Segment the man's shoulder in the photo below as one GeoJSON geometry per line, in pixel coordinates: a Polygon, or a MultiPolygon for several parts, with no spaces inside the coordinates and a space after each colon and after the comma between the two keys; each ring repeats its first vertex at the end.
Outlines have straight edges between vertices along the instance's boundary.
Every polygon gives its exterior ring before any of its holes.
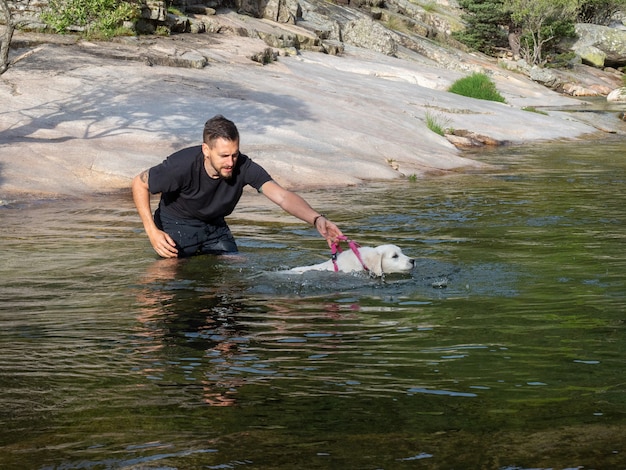
{"type": "Polygon", "coordinates": [[[255,168],[255,169],[259,168],[263,168],[262,165],[261,165],[248,156],[242,153],[240,153],[238,160],[238,164],[239,164],[241,168],[255,168]]]}
{"type": "Polygon", "coordinates": [[[196,145],[181,149],[171,154],[167,159],[178,160],[192,160],[202,153],[202,149],[201,145],[196,145]]]}
{"type": "Polygon", "coordinates": [[[240,153],[238,157],[238,165],[242,167],[250,165],[250,164],[252,161],[248,156],[242,153],[240,153]]]}
{"type": "Polygon", "coordinates": [[[255,162],[247,156],[243,154],[240,154],[238,165],[239,169],[237,173],[242,177],[244,184],[248,184],[258,190],[259,190],[263,184],[272,179],[266,170],[259,164],[255,162]]]}

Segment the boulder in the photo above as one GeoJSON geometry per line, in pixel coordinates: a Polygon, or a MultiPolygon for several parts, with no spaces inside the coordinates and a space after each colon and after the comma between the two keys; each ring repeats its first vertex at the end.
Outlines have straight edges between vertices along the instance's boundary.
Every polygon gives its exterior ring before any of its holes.
{"type": "Polygon", "coordinates": [[[610,92],[607,97],[607,101],[610,102],[626,102],[626,87],[620,87],[610,92]]]}
{"type": "Polygon", "coordinates": [[[578,37],[577,41],[571,46],[571,50],[577,53],[585,61],[591,65],[598,67],[602,67],[606,65],[619,67],[626,64],[626,31],[619,29],[606,26],[583,23],[580,23],[575,25],[575,30],[578,37]],[[601,60],[602,54],[604,55],[604,60],[601,60]]]}
{"type": "Polygon", "coordinates": [[[145,19],[152,20],[160,22],[164,22],[166,20],[167,12],[167,7],[164,0],[148,0],[142,5],[141,12],[141,17],[145,19]]]}
{"type": "Polygon", "coordinates": [[[599,68],[605,67],[604,66],[606,58],[606,54],[598,48],[592,45],[581,45],[575,49],[576,54],[579,56],[583,63],[599,68]]]}
{"type": "Polygon", "coordinates": [[[389,31],[380,24],[368,18],[363,18],[348,22],[342,32],[344,42],[356,46],[382,53],[386,55],[393,56],[397,53],[398,47],[389,31]]]}
{"type": "Polygon", "coordinates": [[[235,0],[234,3],[238,12],[241,14],[248,15],[257,18],[263,18],[282,23],[295,24],[297,18],[301,16],[301,9],[299,3],[295,0],[235,0]]]}
{"type": "Polygon", "coordinates": [[[263,18],[264,18],[281,23],[296,24],[296,18],[302,17],[302,12],[300,6],[296,0],[268,0],[263,11],[263,18]]]}
{"type": "Polygon", "coordinates": [[[534,81],[543,85],[549,88],[555,89],[559,88],[562,84],[558,76],[549,69],[543,68],[537,66],[533,66],[530,71],[530,78],[534,81]]]}
{"type": "Polygon", "coordinates": [[[565,94],[578,97],[587,96],[598,96],[602,95],[602,90],[597,90],[592,88],[588,88],[578,84],[567,83],[562,86],[562,92],[565,94]]]}

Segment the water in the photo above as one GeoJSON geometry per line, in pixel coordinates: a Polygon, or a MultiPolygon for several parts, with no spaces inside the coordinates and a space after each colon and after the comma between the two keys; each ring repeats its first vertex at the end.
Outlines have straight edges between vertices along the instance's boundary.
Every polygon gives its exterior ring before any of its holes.
{"type": "Polygon", "coordinates": [[[320,262],[329,252],[316,233],[251,193],[230,221],[242,253],[236,258],[199,257],[181,262],[158,261],[152,253],[128,194],[94,196],[86,199],[13,204],[0,208],[3,260],[0,269],[0,469],[322,469],[429,469],[626,468],[626,379],[624,375],[626,303],[625,204],[626,161],[624,141],[555,144],[477,153],[475,157],[495,165],[494,171],[304,193],[313,206],[328,213],[350,237],[366,245],[394,242],[418,260],[414,273],[380,279],[320,272],[291,277],[276,270],[320,262]]]}

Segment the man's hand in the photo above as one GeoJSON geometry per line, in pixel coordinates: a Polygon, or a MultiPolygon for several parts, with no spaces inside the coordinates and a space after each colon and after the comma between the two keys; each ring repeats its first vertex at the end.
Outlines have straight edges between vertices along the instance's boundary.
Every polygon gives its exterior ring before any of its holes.
{"type": "Polygon", "coordinates": [[[178,251],[175,242],[166,232],[156,229],[149,234],[148,234],[151,245],[158,255],[164,258],[173,258],[178,256],[178,251]]]}
{"type": "Polygon", "coordinates": [[[332,248],[333,243],[335,243],[339,237],[343,236],[343,234],[336,224],[329,220],[324,216],[320,216],[315,223],[315,227],[318,231],[326,240],[328,244],[329,248],[332,248]]]}
{"type": "Polygon", "coordinates": [[[147,170],[142,172],[133,179],[132,184],[132,191],[135,204],[151,244],[158,255],[164,258],[172,258],[177,257],[178,253],[174,240],[166,233],[158,229],[153,219],[150,204],[150,197],[148,181],[149,173],[147,170]]]}

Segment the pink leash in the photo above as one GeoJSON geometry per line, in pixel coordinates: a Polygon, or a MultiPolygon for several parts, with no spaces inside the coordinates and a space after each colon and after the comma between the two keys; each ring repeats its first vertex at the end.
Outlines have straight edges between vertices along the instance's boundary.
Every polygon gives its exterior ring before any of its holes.
{"type": "Polygon", "coordinates": [[[336,261],[339,252],[340,254],[342,251],[340,244],[341,241],[346,241],[353,252],[363,267],[365,271],[369,271],[369,268],[366,266],[361,257],[358,249],[359,245],[355,242],[349,239],[345,236],[341,236],[332,244],[331,251],[331,257],[333,264],[335,273],[339,271],[339,269],[336,261]]]}

